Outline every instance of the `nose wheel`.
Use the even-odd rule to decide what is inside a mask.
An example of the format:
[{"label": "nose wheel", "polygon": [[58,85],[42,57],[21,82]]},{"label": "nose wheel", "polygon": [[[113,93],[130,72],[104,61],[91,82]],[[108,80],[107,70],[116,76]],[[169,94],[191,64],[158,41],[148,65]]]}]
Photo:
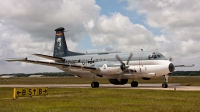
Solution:
[{"label": "nose wheel", "polygon": [[162,85],[162,88],[168,88],[168,84],[166,83],[168,83],[168,79],[169,75],[165,75],[165,81]]},{"label": "nose wheel", "polygon": [[167,83],[163,83],[162,86],[162,88],[168,88],[168,84]]}]

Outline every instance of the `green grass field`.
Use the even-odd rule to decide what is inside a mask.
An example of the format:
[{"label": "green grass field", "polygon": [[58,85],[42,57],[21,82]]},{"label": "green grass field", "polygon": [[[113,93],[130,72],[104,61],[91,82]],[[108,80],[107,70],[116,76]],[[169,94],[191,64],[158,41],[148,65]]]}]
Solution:
[{"label": "green grass field", "polygon": [[[95,112],[141,112],[139,111],[146,112],[200,112],[200,91],[174,91],[146,90],[128,89],[120,88],[48,88],[48,95],[46,97],[42,96],[26,97],[21,97],[14,100],[12,98],[13,88],[0,88],[0,112]],[[53,78],[18,78],[4,79],[0,79],[0,84],[90,84],[93,79],[85,79],[70,77],[55,77]],[[180,83],[183,85],[200,86],[200,77],[173,77],[170,80],[171,83]],[[136,79],[140,83],[161,83],[165,80],[162,78],[158,78],[147,81],[140,79]],[[98,81],[105,84],[109,83],[107,79],[103,79],[99,78]]]},{"label": "green grass field", "polygon": [[38,97],[37,96],[30,98],[28,97],[18,98],[15,100],[11,100],[12,92],[13,88],[0,88],[0,112],[123,112],[140,112],[138,111],[147,112],[200,112],[200,98],[199,96],[200,92],[190,91],[191,92],[185,91],[169,91],[147,90],[123,89],[110,89],[100,88],[96,89],[88,88],[49,88],[49,94],[45,97],[42,96]]}]

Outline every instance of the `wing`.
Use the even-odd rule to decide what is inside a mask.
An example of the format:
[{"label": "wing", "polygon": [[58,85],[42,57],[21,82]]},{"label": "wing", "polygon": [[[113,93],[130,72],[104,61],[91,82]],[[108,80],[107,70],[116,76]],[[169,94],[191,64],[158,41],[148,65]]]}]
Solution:
[{"label": "wing", "polygon": [[33,55],[44,58],[51,60],[60,61],[65,60],[63,58],[55,57],[41,54],[36,54],[38,53],[34,54]]},{"label": "wing", "polygon": [[29,60],[27,58],[24,58],[20,59],[6,59],[7,62],[11,62],[16,61],[24,62],[28,63],[37,64],[49,66],[57,67],[61,68],[65,68],[80,69],[89,71],[98,70],[100,69],[98,68],[87,66],[73,65],[71,65],[64,63],[51,62],[43,61]]},{"label": "wing", "polygon": [[193,67],[195,65],[193,64],[191,65],[175,65],[175,67]]}]

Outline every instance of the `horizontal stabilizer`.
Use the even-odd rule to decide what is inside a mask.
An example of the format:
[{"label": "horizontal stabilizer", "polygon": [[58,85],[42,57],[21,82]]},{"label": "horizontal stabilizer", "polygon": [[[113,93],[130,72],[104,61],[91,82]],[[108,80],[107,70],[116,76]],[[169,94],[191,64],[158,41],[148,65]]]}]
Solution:
[{"label": "horizontal stabilizer", "polygon": [[189,65],[175,65],[175,67],[193,67],[195,65],[193,64]]},{"label": "horizontal stabilizer", "polygon": [[64,60],[63,58],[55,57],[47,55],[39,54],[35,53],[37,54],[33,54],[33,55],[44,58],[51,60],[59,61]]},{"label": "horizontal stabilizer", "polygon": [[10,58],[5,60],[8,62],[17,61],[26,61],[28,59],[26,58]]}]

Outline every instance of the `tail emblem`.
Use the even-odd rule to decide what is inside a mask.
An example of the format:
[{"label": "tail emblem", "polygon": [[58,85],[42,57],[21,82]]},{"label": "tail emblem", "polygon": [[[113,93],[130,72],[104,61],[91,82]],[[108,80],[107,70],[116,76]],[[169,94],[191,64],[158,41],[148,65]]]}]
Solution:
[{"label": "tail emblem", "polygon": [[61,45],[62,40],[61,42],[62,38],[57,38],[57,47],[60,51],[61,47],[62,43]]},{"label": "tail emblem", "polygon": [[62,34],[62,32],[58,32],[57,31],[56,36],[61,36]]}]

